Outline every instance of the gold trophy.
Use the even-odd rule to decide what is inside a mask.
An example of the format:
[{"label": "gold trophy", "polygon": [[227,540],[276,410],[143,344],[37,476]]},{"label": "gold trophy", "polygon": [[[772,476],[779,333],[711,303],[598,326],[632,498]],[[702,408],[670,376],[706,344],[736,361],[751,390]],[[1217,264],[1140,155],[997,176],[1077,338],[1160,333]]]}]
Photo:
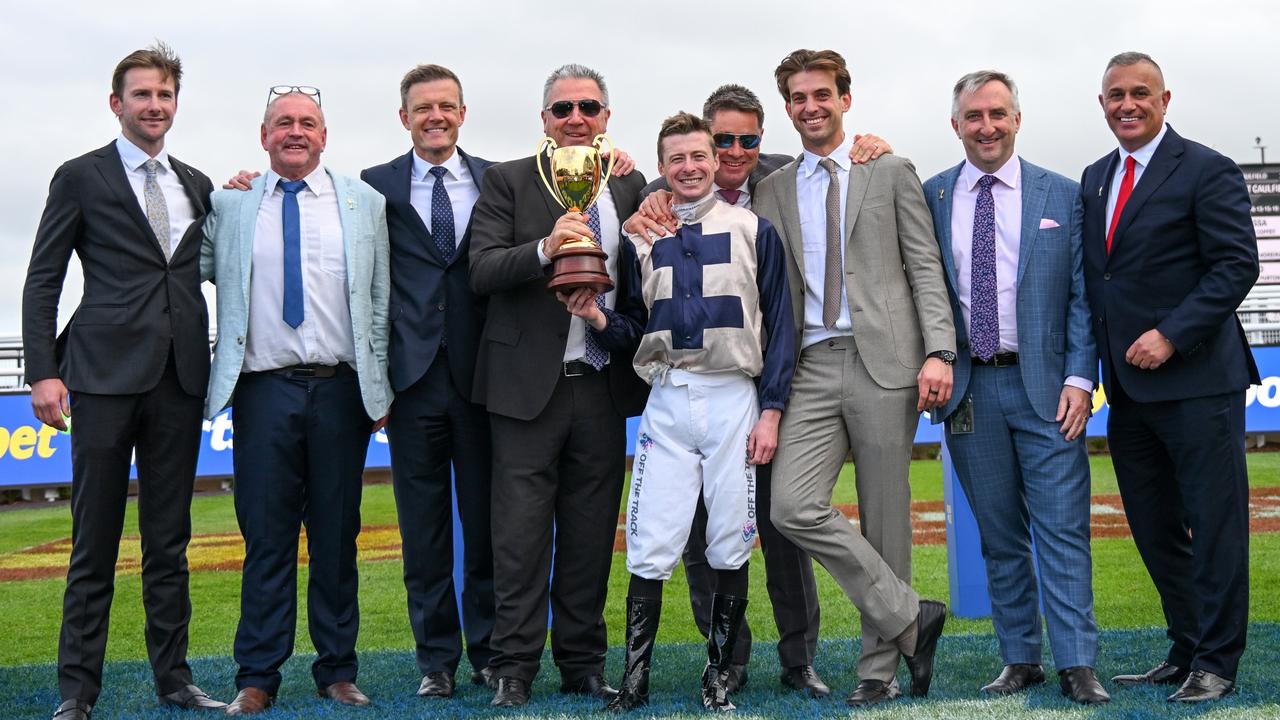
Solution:
[{"label": "gold trophy", "polygon": [[[592,145],[558,147],[552,138],[546,137],[539,143],[535,158],[542,181],[556,201],[569,212],[585,213],[604,191],[616,160],[614,145],[605,134],[595,136]],[[549,290],[567,293],[582,287],[590,287],[598,293],[604,293],[613,289],[614,285],[608,274],[605,262],[607,255],[594,240],[584,237],[564,242],[552,257],[552,278],[547,285]],[[602,145],[608,145],[609,165],[602,170]],[[541,160],[545,153],[550,166],[552,179],[548,179]]]}]

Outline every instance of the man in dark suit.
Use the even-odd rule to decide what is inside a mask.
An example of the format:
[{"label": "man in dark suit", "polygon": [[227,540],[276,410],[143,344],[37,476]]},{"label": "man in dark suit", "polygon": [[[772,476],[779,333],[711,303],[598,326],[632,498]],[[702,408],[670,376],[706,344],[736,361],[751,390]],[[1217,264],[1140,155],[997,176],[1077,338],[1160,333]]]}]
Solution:
[{"label": "man in dark suit", "polygon": [[[605,353],[595,333],[546,289],[550,260],[563,242],[583,236],[601,243],[615,289],[599,297],[610,324],[636,322],[636,336],[645,311],[634,280],[634,253],[620,235],[621,221],[635,211],[644,179],[637,173],[609,179],[606,191],[587,213],[565,213],[541,182],[535,156],[490,167],[472,219],[471,288],[491,298],[477,363],[474,400],[485,403],[490,413],[493,445],[493,512],[494,576],[496,615],[492,644],[498,685],[494,706],[524,706],[545,644],[548,588],[554,543],[555,576],[550,585],[553,655],[562,677],[561,691],[608,699],[616,692],[602,679],[607,639],[602,615],[624,476],[625,418],[643,411],[647,387],[632,370],[628,352]],[[608,94],[600,73],[579,65],[565,65],[552,73],[545,84],[542,115],[545,133],[560,146],[589,144],[608,127]]]},{"label": "man in dark suit", "polygon": [[1248,490],[1243,438],[1245,389],[1260,378],[1235,311],[1259,275],[1256,241],[1249,214],[1250,203],[1241,172],[1231,160],[1204,146],[1181,137],[1163,121],[1170,97],[1159,66],[1146,54],[1129,52],[1113,57],[1105,70],[1099,102],[1120,147],[1086,169],[1083,176],[1085,280],[1110,409],[1108,438],[1121,494],[1135,542],[1159,593],[1172,646],[1165,660],[1146,673],[1113,677],[1116,684],[1181,684],[1168,700],[1191,703],[1220,698],[1232,691],[1238,663],[1244,649],[1248,617]]},{"label": "man in dark suit", "polygon": [[471,401],[475,362],[484,316],[485,300],[473,295],[468,284],[470,217],[490,161],[472,157],[457,147],[458,132],[467,115],[460,82],[452,71],[437,65],[420,65],[407,73],[401,83],[400,121],[411,134],[413,147],[407,154],[362,172],[361,177],[386,197],[391,251],[391,282],[389,372],[396,398],[387,424],[397,508],[403,544],[405,583],[421,678],[419,696],[451,698],[462,649],[458,607],[453,580],[453,493],[456,489],[465,552],[461,629],[465,631],[473,682],[483,684],[490,678],[491,640],[494,619],[493,560],[490,532],[490,448],[488,415],[482,406]]},{"label": "man in dark suit", "polygon": [[[190,506],[201,433],[201,408],[209,373],[208,314],[199,286],[200,222],[213,187],[205,175],[167,154],[163,142],[176,113],[182,63],[167,45],[160,44],[125,56],[113,73],[110,107],[121,123],[121,136],[108,145],[66,163],[55,173],[33,248],[24,291],[23,334],[26,369],[35,415],[45,424],[65,431],[68,417],[76,418],[72,444],[72,547],[59,645],[59,688],[63,701],[54,717],[58,720],[87,720],[99,695],[115,567],[129,485],[131,457],[136,449],[147,649],[162,705],[222,709],[195,685],[186,658],[190,612],[186,550],[190,537]],[[58,302],[71,253],[78,255],[85,278],[81,303],[55,342]]]}]

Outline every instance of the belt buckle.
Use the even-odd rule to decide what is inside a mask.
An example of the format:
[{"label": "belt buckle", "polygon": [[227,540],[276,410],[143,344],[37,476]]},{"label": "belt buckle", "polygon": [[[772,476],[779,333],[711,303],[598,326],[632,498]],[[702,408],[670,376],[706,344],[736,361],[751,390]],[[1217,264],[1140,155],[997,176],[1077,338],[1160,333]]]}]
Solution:
[{"label": "belt buckle", "polygon": [[563,362],[562,369],[564,377],[579,377],[587,374],[586,369],[583,367],[588,364],[579,361]]},{"label": "belt buckle", "polygon": [[289,375],[296,378],[312,378],[316,376],[316,369],[313,367],[298,366],[291,369]]}]

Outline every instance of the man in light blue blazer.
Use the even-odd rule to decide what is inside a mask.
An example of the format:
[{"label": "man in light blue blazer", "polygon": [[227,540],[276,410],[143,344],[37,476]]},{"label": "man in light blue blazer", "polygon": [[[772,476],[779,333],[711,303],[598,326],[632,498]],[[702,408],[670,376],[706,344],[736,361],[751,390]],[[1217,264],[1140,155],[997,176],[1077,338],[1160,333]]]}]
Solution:
[{"label": "man in light blue blazer", "polygon": [[369,700],[355,685],[358,623],[356,551],[362,476],[370,432],[382,427],[392,396],[387,376],[389,253],[384,197],[365,183],[333,174],[319,164],[327,138],[319,93],[313,87],[272,87],[261,132],[262,144],[270,157],[270,171],[254,181],[250,190],[216,192],[206,223],[201,275],[217,284],[218,335],[206,407],[209,418],[230,404],[233,410],[235,506],[246,549],[242,585],[241,616],[235,639],[237,697],[226,711],[233,716],[261,712],[272,704],[281,682],[279,668],[292,652],[296,621],[297,542],[301,523],[306,525],[309,558],[308,611],[310,634],[318,655],[311,668],[320,694],[346,705],[367,705]]},{"label": "man in light blue blazer", "polygon": [[[1082,704],[1106,703],[1109,697],[1096,678],[1097,630],[1092,611],[1089,466],[1083,437],[1098,365],[1083,282],[1082,215],[1077,183],[1021,160],[1013,151],[1021,119],[1015,83],[1004,73],[982,70],[962,77],[953,90],[952,126],[965,148],[967,160],[923,184],[945,268],[957,335],[953,397],[934,414],[934,422],[946,421],[946,440],[961,484],[977,518],[1004,670],[983,692],[1008,695],[1042,682],[1040,595],[1063,694]],[[1032,536],[1039,566],[1033,566]]]}]

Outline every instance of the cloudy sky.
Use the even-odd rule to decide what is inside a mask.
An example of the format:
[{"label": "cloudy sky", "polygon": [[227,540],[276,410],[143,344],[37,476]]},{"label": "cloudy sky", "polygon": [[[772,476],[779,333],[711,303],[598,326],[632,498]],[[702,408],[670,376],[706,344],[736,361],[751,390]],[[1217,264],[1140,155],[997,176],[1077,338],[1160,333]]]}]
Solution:
[{"label": "cloudy sky", "polygon": [[[320,86],[330,130],[325,164],[348,175],[407,151],[409,138],[397,119],[399,78],[413,65],[427,61],[452,67],[462,78],[468,112],[460,144],[471,153],[500,161],[530,154],[542,135],[538,113],[542,81],[551,68],[576,61],[600,69],[609,83],[613,112],[609,135],[637,159],[642,173],[655,175],[654,137],[661,119],[679,109],[698,111],[709,90],[727,81],[755,89],[766,105],[765,151],[795,153],[800,147],[772,81],[772,70],[784,55],[797,47],[834,48],[847,57],[853,76],[853,107],[845,122],[850,131],[873,130],[914,162],[923,179],[960,160],[963,152],[949,126],[950,87],[964,72],[987,67],[1009,72],[1020,85],[1023,122],[1017,147],[1025,158],[1074,178],[1089,163],[1115,146],[1096,100],[1105,61],[1120,50],[1143,50],[1161,62],[1172,95],[1169,120],[1179,131],[1241,162],[1257,162],[1256,135],[1280,158],[1280,83],[1274,63],[1280,4],[1270,0],[1156,0],[999,3],[907,0],[891,3],[739,0],[735,2],[672,0],[555,3],[477,0],[457,3],[400,0],[186,3],[57,1],[7,4],[0,32],[0,65],[6,69],[0,210],[0,337],[20,334],[21,286],[50,177],[61,162],[108,143],[119,131],[107,103],[111,70],[122,56],[159,38],[176,48],[186,64],[178,113],[166,147],[219,182],[241,167],[260,169],[267,163],[257,137],[267,87],[278,83]],[[73,266],[63,298],[61,319],[68,317],[79,297],[79,274]],[[554,16],[559,7],[583,9],[577,17]]]}]

